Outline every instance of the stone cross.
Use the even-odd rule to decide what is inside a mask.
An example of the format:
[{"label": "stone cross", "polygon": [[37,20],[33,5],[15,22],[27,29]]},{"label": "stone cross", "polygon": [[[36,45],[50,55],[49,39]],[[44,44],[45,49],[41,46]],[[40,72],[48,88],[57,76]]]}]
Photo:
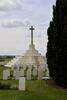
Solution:
[{"label": "stone cross", "polygon": [[31,45],[33,45],[33,30],[35,30],[35,27],[34,29],[32,25],[30,29],[31,31]]}]

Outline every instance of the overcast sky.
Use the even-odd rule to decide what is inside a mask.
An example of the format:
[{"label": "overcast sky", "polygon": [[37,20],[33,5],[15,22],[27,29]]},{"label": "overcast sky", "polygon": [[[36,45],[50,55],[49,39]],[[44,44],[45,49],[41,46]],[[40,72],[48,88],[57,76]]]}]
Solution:
[{"label": "overcast sky", "polygon": [[30,31],[29,29],[30,25],[34,25],[35,29],[34,34],[34,43],[37,50],[39,50],[39,52],[43,55],[45,55],[47,48],[46,49],[47,45],[47,29],[49,25],[49,23],[52,19],[52,14],[53,8],[52,10],[52,5],[55,4],[55,0],[0,0],[0,55],[20,55],[24,53],[29,47],[30,41]]}]

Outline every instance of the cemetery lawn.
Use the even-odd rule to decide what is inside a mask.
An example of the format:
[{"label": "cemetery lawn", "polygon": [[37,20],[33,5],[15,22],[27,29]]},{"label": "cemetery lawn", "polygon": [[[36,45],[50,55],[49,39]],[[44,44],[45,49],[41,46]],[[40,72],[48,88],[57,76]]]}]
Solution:
[{"label": "cemetery lawn", "polygon": [[[43,81],[37,80],[30,80],[32,81],[27,81],[26,84],[27,90],[24,92],[17,90],[0,90],[0,100],[67,100],[67,90],[62,90],[64,89],[57,88],[50,86],[45,82],[47,81],[41,80]],[[9,80],[7,81],[1,81],[4,82],[10,83],[10,82],[14,84],[15,83],[16,84],[19,82],[14,80],[13,81]]]}]

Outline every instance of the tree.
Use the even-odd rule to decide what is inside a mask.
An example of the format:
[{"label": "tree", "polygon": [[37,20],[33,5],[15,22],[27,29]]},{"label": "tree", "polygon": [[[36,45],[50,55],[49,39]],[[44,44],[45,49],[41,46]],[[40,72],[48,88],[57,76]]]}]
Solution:
[{"label": "tree", "polygon": [[50,25],[47,31],[48,35],[48,39],[47,52],[46,57],[47,55],[47,62],[50,73],[50,75],[55,82],[59,85],[64,87],[67,88],[67,58],[66,60],[67,56],[67,0],[56,0],[56,6],[53,6],[53,18],[51,22],[50,21]]}]

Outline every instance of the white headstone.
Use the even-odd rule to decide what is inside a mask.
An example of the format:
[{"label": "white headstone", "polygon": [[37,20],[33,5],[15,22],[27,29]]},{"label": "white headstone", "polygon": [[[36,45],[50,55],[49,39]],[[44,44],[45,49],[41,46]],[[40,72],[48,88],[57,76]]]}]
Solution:
[{"label": "white headstone", "polygon": [[46,71],[46,77],[47,77],[51,76],[49,74],[49,70],[47,66]]},{"label": "white headstone", "polygon": [[9,78],[10,75],[10,69],[6,69],[6,71]]},{"label": "white headstone", "polygon": [[8,78],[8,76],[5,69],[3,72],[3,80],[7,80]]},{"label": "white headstone", "polygon": [[11,70],[7,69],[3,71],[3,80],[8,80],[10,76],[10,71]]},{"label": "white headstone", "polygon": [[20,69],[20,77],[24,76],[24,69]]},{"label": "white headstone", "polygon": [[26,72],[27,75],[26,74],[27,79],[27,80],[31,80],[32,78],[31,72],[32,72],[30,67],[27,71],[27,74]]},{"label": "white headstone", "polygon": [[15,78],[15,80],[18,80],[20,75],[20,73],[18,69],[14,69],[13,71],[13,75]]},{"label": "white headstone", "polygon": [[25,91],[26,89],[25,77],[19,77],[19,90],[21,91]]},{"label": "white headstone", "polygon": [[37,70],[38,69],[34,68],[32,74],[34,77],[37,76]]},{"label": "white headstone", "polygon": [[38,69],[38,80],[42,80],[43,74],[43,69],[39,68]]}]

